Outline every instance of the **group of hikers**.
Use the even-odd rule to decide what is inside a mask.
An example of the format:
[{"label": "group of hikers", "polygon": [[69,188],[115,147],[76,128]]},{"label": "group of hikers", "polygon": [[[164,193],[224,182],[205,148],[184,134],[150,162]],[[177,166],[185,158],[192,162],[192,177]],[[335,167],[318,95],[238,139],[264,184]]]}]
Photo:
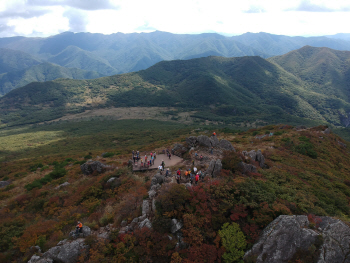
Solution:
[{"label": "group of hikers", "polygon": [[176,173],[176,180],[178,184],[180,184],[181,176],[183,175],[185,180],[189,180],[191,184],[198,184],[199,180],[203,180],[204,178],[204,174],[202,171],[198,171],[196,167],[193,167],[193,169],[184,170],[183,174],[181,170],[180,168],[179,168]]},{"label": "group of hikers", "polygon": [[140,157],[140,152],[138,151],[134,151],[133,149],[132,153],[132,157],[134,164],[134,165],[140,161],[140,167],[148,168],[149,167],[153,165],[154,165],[154,160],[155,160],[157,155],[155,151],[150,153],[150,157],[148,158],[147,154],[143,157],[145,158]]}]

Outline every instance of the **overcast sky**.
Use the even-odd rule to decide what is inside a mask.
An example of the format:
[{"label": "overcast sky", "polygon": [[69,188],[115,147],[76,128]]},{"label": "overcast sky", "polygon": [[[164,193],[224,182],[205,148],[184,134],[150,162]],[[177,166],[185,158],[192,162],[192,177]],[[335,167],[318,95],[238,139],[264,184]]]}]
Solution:
[{"label": "overcast sky", "polygon": [[45,37],[67,31],[78,32],[87,32],[109,34],[119,32],[127,33],[136,32],[149,32],[157,30],[175,33],[194,33],[215,32],[230,35],[238,35],[247,32],[264,32],[276,34],[295,36],[308,36],[327,35],[339,33],[350,33],[350,0],[209,0],[196,1],[192,0],[59,0],[0,0],[0,37],[21,36],[34,36]]}]

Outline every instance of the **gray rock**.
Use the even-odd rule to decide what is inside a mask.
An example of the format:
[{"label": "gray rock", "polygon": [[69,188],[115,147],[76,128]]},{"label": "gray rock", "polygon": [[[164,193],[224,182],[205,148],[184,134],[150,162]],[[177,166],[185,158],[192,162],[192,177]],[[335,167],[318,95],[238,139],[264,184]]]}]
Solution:
[{"label": "gray rock", "polygon": [[293,258],[296,252],[301,251],[309,253],[311,247],[316,250],[313,254],[318,257],[318,263],[350,263],[350,227],[341,221],[328,217],[319,217],[322,221],[320,222],[318,230],[310,229],[310,223],[307,217],[302,215],[292,216],[282,215],[277,218],[264,229],[258,241],[253,245],[252,249],[246,252],[243,259],[256,258],[257,263],[267,262],[274,263],[286,263]]},{"label": "gray rock", "polygon": [[123,227],[127,226],[127,221],[125,220],[124,219],[121,223],[121,227]]},{"label": "gray rock", "polygon": [[215,165],[212,173],[212,177],[216,177],[219,176],[222,169],[222,164],[220,159],[217,159],[215,163]]},{"label": "gray rock", "polygon": [[156,191],[152,190],[151,190],[147,193],[149,194],[149,198],[153,199],[156,195],[157,194]]},{"label": "gray rock", "polygon": [[212,136],[208,139],[210,139],[211,146],[214,147],[218,146],[219,145],[219,141],[217,137],[218,136],[213,136],[215,135]]},{"label": "gray rock", "polygon": [[197,137],[193,136],[189,136],[191,137],[186,138],[186,141],[189,146],[195,146],[197,143]]},{"label": "gray rock", "polygon": [[173,233],[173,234],[179,230],[183,227],[183,224],[181,222],[176,219],[172,219],[171,222],[171,233]]},{"label": "gray rock", "polygon": [[254,150],[250,150],[252,151],[246,152],[246,156],[249,156],[252,160],[256,161],[256,158],[257,154]]},{"label": "gray rock", "polygon": [[244,162],[240,162],[239,165],[239,166],[241,169],[242,173],[251,172],[255,173],[257,172],[257,168],[254,165],[245,163]]},{"label": "gray rock", "polygon": [[55,190],[57,190],[61,188],[62,187],[64,187],[70,185],[70,183],[66,182],[65,183],[58,185],[60,186],[55,187]]},{"label": "gray rock", "polygon": [[211,143],[209,137],[204,135],[201,135],[197,137],[197,142],[198,140],[199,145],[207,147],[211,147]]},{"label": "gray rock", "polygon": [[331,129],[329,128],[328,128],[323,131],[321,132],[325,134],[330,134],[331,133]]},{"label": "gray rock", "polygon": [[112,177],[106,182],[108,183],[112,183],[116,178],[117,177]]},{"label": "gray rock", "polygon": [[156,200],[154,198],[152,201],[152,211],[155,212],[156,210],[156,205],[155,204]]},{"label": "gray rock", "polygon": [[85,163],[80,166],[82,171],[84,175],[89,175],[96,171],[99,173],[105,172],[106,168],[111,167],[111,166],[106,165],[98,161],[92,161],[94,162],[89,162]]},{"label": "gray rock", "polygon": [[139,217],[138,218],[138,222],[140,222],[147,218],[147,215],[145,214]]},{"label": "gray rock", "polygon": [[262,167],[264,167],[265,163],[265,159],[260,149],[259,149],[256,154],[256,161],[260,162],[259,163],[259,166]]},{"label": "gray rock", "polygon": [[131,227],[134,228],[135,228],[135,227],[139,221],[139,219],[138,218],[134,218],[130,224]]},{"label": "gray rock", "polygon": [[2,188],[7,186],[11,184],[11,181],[0,181],[0,188]]},{"label": "gray rock", "polygon": [[221,139],[218,145],[218,147],[223,149],[225,150],[232,151],[236,151],[232,144],[227,140],[223,139],[222,141]]},{"label": "gray rock", "polygon": [[154,184],[156,185],[152,185],[150,189],[151,190],[158,191],[161,187],[161,185],[159,184]]},{"label": "gray rock", "polygon": [[34,254],[28,262],[29,263],[53,263],[53,260],[50,258],[42,258],[39,256],[35,255]]},{"label": "gray rock", "polygon": [[91,235],[91,230],[88,226],[84,225],[82,228],[83,236],[86,237]]},{"label": "gray rock", "polygon": [[257,263],[267,262],[272,263],[279,263],[288,262],[299,249],[306,249],[315,243],[318,234],[314,231],[307,228],[309,224],[307,216],[284,216],[282,215],[277,218],[264,229],[257,243],[245,254],[244,258],[245,260],[251,256],[257,256]]},{"label": "gray rock", "polygon": [[[324,227],[322,233],[324,240],[324,242],[321,248],[320,258],[318,263],[326,263],[330,262],[335,263],[350,263],[350,228],[346,224],[339,220],[335,220],[335,222],[333,222]],[[321,217],[322,221],[324,220],[324,217]]]},{"label": "gray rock", "polygon": [[149,219],[147,217],[146,219],[139,223],[139,227],[140,229],[144,227],[148,227],[150,230],[152,227],[152,225]]},{"label": "gray rock", "polygon": [[342,142],[338,140],[337,142],[341,147],[345,148],[348,146]]},{"label": "gray rock", "polygon": [[208,175],[212,175],[215,165],[216,161],[215,160],[211,160],[207,169],[205,173]]},{"label": "gray rock", "polygon": [[69,263],[76,262],[79,256],[82,252],[87,250],[90,247],[84,244],[84,239],[78,239],[71,242],[67,242],[64,244],[60,246],[56,246],[50,249],[42,255],[41,259],[42,258],[52,259],[54,262],[58,262]]},{"label": "gray rock", "polygon": [[159,184],[161,185],[163,183],[165,179],[165,171],[163,171],[163,173],[164,175],[162,175],[157,173],[152,179],[153,181],[153,178],[156,178],[156,183],[154,184]]},{"label": "gray rock", "polygon": [[149,200],[143,200],[142,209],[142,215],[148,215],[150,212],[150,207]]}]

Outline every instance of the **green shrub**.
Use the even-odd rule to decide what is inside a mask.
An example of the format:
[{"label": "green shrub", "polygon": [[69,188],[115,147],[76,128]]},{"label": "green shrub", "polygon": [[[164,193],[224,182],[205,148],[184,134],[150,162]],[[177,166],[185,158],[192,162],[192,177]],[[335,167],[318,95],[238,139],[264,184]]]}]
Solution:
[{"label": "green shrub", "polygon": [[245,237],[238,224],[233,222],[234,223],[228,224],[230,223],[225,223],[222,227],[222,229],[218,231],[219,235],[226,250],[222,257],[224,258],[225,262],[240,262],[244,255],[244,248],[245,250],[247,244],[246,241]]},{"label": "green shrub", "polygon": [[86,155],[84,158],[85,160],[92,159],[92,156],[90,155]]},{"label": "green shrub", "polygon": [[30,171],[33,172],[37,170],[38,168],[42,168],[43,166],[43,164],[41,163],[36,163],[38,164],[33,164],[35,165],[30,166]]},{"label": "green shrub", "polygon": [[105,158],[111,157],[115,155],[116,154],[112,153],[106,152],[108,153],[105,153],[101,156]]}]

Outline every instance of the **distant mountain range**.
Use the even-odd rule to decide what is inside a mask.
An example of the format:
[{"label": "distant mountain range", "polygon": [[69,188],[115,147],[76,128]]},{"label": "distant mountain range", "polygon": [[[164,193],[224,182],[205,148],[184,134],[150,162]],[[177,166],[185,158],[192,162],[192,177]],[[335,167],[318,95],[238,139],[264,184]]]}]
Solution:
[{"label": "distant mountain range", "polygon": [[[118,33],[109,35],[86,33],[75,33],[67,32],[46,38],[32,38],[20,37],[0,38],[0,73],[7,73],[18,70],[23,70],[43,62],[50,62],[66,68],[76,68],[89,71],[93,71],[106,76],[137,71],[148,68],[158,62],[181,59],[182,60],[211,56],[233,57],[258,56],[265,58],[283,54],[307,45],[318,47],[327,47],[338,50],[350,50],[350,39],[349,34],[338,34],[333,36],[313,37],[293,37],[263,33],[247,33],[239,36],[227,37],[213,33],[195,35],[179,34],[173,34],[165,32],[156,31],[151,33],[134,33],[128,34]],[[0,97],[12,88],[19,86],[15,83],[25,83],[25,81],[17,80],[21,77],[16,76],[17,82],[8,84],[7,88],[0,88]]]},{"label": "distant mountain range", "polygon": [[241,122],[247,120],[259,119],[270,123],[283,122],[308,122],[329,123],[347,126],[349,121],[350,103],[349,88],[350,52],[307,46],[280,56],[264,59],[258,56],[250,56],[231,58],[217,57],[213,56],[188,60],[163,61],[145,70],[91,80],[75,80],[63,79],[41,83],[32,83],[24,87],[13,90],[0,99],[0,111],[2,123],[14,124],[33,123],[58,118],[69,113],[77,113],[88,109],[101,107],[162,106],[171,106],[183,110],[193,110],[197,112],[194,117],[204,119],[211,119],[229,123]]}]

